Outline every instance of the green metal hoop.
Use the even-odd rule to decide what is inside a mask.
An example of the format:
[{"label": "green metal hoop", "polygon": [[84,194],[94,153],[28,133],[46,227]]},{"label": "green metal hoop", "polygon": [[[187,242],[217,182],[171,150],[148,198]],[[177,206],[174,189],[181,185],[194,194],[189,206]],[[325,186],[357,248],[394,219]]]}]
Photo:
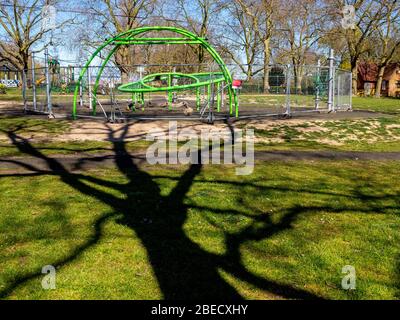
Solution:
[{"label": "green metal hoop", "polygon": [[[93,92],[94,92],[93,101],[96,102],[97,97],[96,96],[102,73],[103,73],[105,66],[121,45],[148,45],[159,44],[163,45],[168,44],[199,44],[207,51],[218,65],[221,71],[224,81],[227,85],[227,89],[229,100],[230,113],[233,114],[233,109],[235,106],[235,117],[239,116],[237,93],[232,87],[232,77],[228,69],[220,55],[217,52],[206,40],[186,30],[174,27],[154,26],[142,27],[134,29],[121,33],[115,37],[104,42],[91,56],[81,71],[78,81],[76,85],[74,95],[72,116],[75,120],[77,117],[77,104],[79,92],[82,80],[94,59],[99,56],[103,49],[109,46],[114,46],[107,55],[98,72]],[[149,32],[161,32],[163,31],[168,31],[182,35],[185,37],[175,38],[170,37],[152,38],[136,37]],[[96,114],[96,103],[93,103],[93,113]]]}]

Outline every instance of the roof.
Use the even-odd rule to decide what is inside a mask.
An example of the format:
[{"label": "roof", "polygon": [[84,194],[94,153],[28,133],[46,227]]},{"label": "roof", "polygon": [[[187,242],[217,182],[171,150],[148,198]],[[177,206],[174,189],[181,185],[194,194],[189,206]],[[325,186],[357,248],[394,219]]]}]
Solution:
[{"label": "roof", "polygon": [[10,64],[7,62],[3,62],[5,61],[1,62],[0,63],[0,71],[6,71],[6,72],[8,71],[17,72],[18,70]]},{"label": "roof", "polygon": [[[362,81],[367,82],[376,82],[378,77],[378,65],[374,63],[362,62],[358,64],[358,71],[359,77]],[[393,63],[388,65],[385,69],[384,75],[383,78],[385,80],[390,80],[390,79],[396,71],[400,70],[400,63]]]}]

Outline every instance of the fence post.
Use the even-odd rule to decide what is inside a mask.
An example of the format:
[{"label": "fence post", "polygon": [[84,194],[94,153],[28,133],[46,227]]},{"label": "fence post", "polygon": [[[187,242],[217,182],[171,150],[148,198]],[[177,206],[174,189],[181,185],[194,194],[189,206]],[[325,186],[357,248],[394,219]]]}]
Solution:
[{"label": "fence post", "polygon": [[87,71],[88,77],[88,87],[89,103],[89,110],[93,110],[93,104],[92,95],[91,78],[90,66],[89,66]]},{"label": "fence post", "polygon": [[82,82],[83,84],[83,78],[81,82],[80,80],[79,93],[79,103],[80,107],[83,107],[83,86]]},{"label": "fence post", "polygon": [[209,117],[208,119],[209,123],[213,123],[214,121],[214,116],[215,98],[215,84],[212,79],[211,82],[211,84],[209,86]]},{"label": "fence post", "polygon": [[48,113],[51,117],[52,113],[52,107],[51,94],[51,90],[50,85],[51,87],[51,81],[49,71],[48,51],[48,50],[46,47],[45,54],[45,64],[46,82],[46,89],[47,105]]},{"label": "fence post", "polygon": [[217,111],[220,112],[221,106],[221,84],[219,81],[217,84]]},{"label": "fence post", "polygon": [[321,76],[321,62],[318,58],[317,67],[316,84],[316,88],[315,105],[315,109],[318,110],[319,108],[320,98],[320,94]]},{"label": "fence post", "polygon": [[341,87],[342,83],[341,84],[342,73],[341,75],[339,70],[337,76],[337,94],[336,101],[336,105],[340,110],[342,107],[342,102],[340,98]]},{"label": "fence post", "polygon": [[27,77],[26,75],[27,71],[24,67],[22,73],[22,92],[24,108],[24,112],[27,112],[27,100],[26,96],[27,82]]},{"label": "fence post", "polygon": [[349,101],[349,107],[350,105],[349,110],[351,111],[353,110],[352,103],[353,96],[352,89],[352,73],[349,73],[350,82],[350,86]]},{"label": "fence post", "polygon": [[222,82],[221,85],[221,108],[224,108],[225,106],[225,82]]},{"label": "fence post", "polygon": [[286,74],[286,114],[289,115],[291,114],[291,101],[290,97],[291,93],[291,87],[290,89],[291,83],[291,65],[289,64],[285,67],[287,67]]},{"label": "fence post", "polygon": [[334,50],[330,48],[329,65],[329,74],[328,93],[328,110],[329,112],[333,112],[335,111],[334,102],[334,94],[335,70],[335,66],[334,61],[335,63],[334,54]]},{"label": "fence post", "polygon": [[196,89],[196,105],[197,111],[199,111],[201,107],[201,94],[200,89],[198,86]]},{"label": "fence post", "polygon": [[32,61],[31,65],[32,71],[32,85],[33,101],[33,105],[34,111],[37,111],[37,105],[36,88],[35,71],[35,57],[34,52],[32,52],[31,57]]}]

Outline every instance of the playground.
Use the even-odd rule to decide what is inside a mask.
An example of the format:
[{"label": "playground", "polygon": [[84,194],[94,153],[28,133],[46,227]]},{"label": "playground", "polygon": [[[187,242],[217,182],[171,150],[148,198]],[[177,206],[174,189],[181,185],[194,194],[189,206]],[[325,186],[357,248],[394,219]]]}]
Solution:
[{"label": "playground", "polygon": [[[9,89],[0,98],[0,204],[2,211],[0,218],[0,299],[141,299],[196,300],[217,299],[227,301],[242,299],[398,299],[400,295],[400,233],[400,185],[397,180],[400,157],[400,104],[398,99],[377,99],[351,96],[351,72],[339,68],[332,50],[324,61],[302,67],[301,81],[295,79],[291,65],[272,65],[267,69],[271,91],[263,93],[262,76],[247,82],[234,65],[227,64],[209,42],[183,29],[168,27],[144,27],[125,32],[102,43],[84,65],[64,65],[46,52],[44,63],[33,55],[30,69],[22,77],[22,87]],[[242,176],[234,174],[238,164],[149,164],[146,153],[154,142],[147,139],[149,132],[167,135],[172,121],[180,131],[198,135],[204,131],[216,133],[254,130],[254,173]],[[120,46],[150,46],[200,46],[212,57],[207,64],[148,64],[116,66],[111,59]],[[42,290],[42,266],[53,265],[57,273],[56,290]],[[357,271],[357,290],[344,290],[342,284],[343,266],[353,265]],[[177,147],[184,146],[188,139],[177,142]]]},{"label": "playground", "polygon": [[[28,113],[44,114],[50,117],[97,118],[110,122],[125,122],[131,119],[142,120],[193,120],[210,123],[220,121],[272,117],[290,117],[305,113],[327,113],[352,110],[351,73],[337,67],[332,49],[324,64],[319,61],[317,65],[306,65],[302,67],[302,74],[294,76],[290,65],[270,65],[267,70],[270,87],[268,95],[263,97],[263,103],[257,103],[263,74],[249,83],[245,81],[237,66],[226,64],[216,50],[204,39],[183,29],[171,27],[143,27],[125,32],[103,42],[83,66],[75,65],[61,66],[59,61],[46,53],[44,66],[36,67],[35,56],[32,56],[32,69],[27,70],[22,83],[24,111]],[[161,46],[178,46],[193,45],[198,46],[208,54],[210,60],[205,64],[165,64],[115,65],[111,60],[122,45],[143,50],[149,46]]]}]

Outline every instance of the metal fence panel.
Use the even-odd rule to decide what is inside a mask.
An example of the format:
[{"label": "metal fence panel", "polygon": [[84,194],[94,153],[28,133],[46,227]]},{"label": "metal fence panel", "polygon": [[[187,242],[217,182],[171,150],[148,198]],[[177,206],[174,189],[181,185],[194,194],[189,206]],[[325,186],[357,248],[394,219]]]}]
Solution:
[{"label": "metal fence panel", "polygon": [[336,70],[335,85],[335,110],[352,110],[352,73],[346,70],[338,69]]},{"label": "metal fence panel", "polygon": [[[137,117],[157,118],[170,117],[180,117],[190,119],[208,118],[211,113],[214,118],[232,116],[227,84],[216,80],[221,70],[217,63],[197,64],[115,66],[110,62],[104,66],[90,66],[79,86],[78,115],[84,117],[104,117],[110,119]],[[330,66],[308,65],[295,67],[290,65],[271,65],[266,68],[261,65],[241,66],[227,65],[234,79],[243,79],[242,89],[238,90],[240,117],[288,115],[304,112],[328,111],[330,76]],[[49,74],[50,97],[52,109],[55,113],[71,115],[74,92],[83,66],[46,67],[36,64],[34,69],[27,72],[27,109],[41,112],[49,112],[48,105],[46,70]],[[352,101],[351,72],[334,68],[334,96],[333,103],[335,110],[350,110]],[[119,86],[137,82],[145,77],[149,86],[171,87],[176,86],[178,90],[138,93],[131,93],[118,90]],[[198,87],[191,87],[194,78],[208,84]]]}]

